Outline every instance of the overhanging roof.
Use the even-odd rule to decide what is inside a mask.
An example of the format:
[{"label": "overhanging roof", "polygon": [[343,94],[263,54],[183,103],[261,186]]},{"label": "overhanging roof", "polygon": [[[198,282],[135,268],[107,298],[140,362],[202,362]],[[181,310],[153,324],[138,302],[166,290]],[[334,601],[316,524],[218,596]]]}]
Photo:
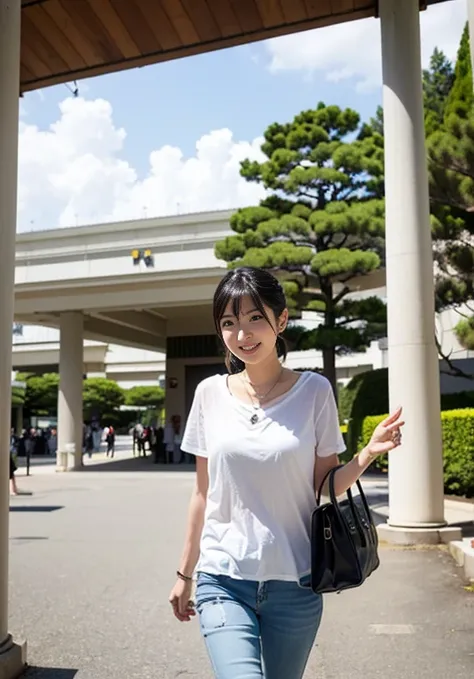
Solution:
[{"label": "overhanging roof", "polygon": [[[299,31],[377,15],[378,0],[22,0],[21,88],[22,92],[59,83],[150,64]],[[421,0],[420,6],[446,0]]]}]

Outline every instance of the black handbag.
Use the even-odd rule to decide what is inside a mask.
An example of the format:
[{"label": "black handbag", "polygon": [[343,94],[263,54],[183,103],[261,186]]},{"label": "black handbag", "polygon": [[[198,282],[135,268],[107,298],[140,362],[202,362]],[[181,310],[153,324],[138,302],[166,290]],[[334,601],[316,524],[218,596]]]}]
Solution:
[{"label": "black handbag", "polygon": [[[313,511],[311,519],[311,589],[317,593],[339,592],[345,589],[360,586],[365,580],[379,565],[377,531],[359,479],[357,483],[360,495],[355,497],[349,488],[346,493],[347,498],[338,503],[335,495],[334,482],[335,473],[342,465],[332,469],[325,477],[318,491],[317,506]],[[320,504],[322,489],[327,478],[329,478],[329,503]]]}]

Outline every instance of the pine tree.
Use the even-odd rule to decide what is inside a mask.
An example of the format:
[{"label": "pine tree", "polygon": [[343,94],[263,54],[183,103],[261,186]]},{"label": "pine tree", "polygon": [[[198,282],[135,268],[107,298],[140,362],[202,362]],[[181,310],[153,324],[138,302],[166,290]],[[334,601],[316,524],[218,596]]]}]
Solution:
[{"label": "pine tree", "polygon": [[[463,306],[468,308],[474,297],[474,130],[473,87],[468,28],[463,33],[456,63],[454,82],[446,102],[443,126],[428,138],[428,163],[430,178],[430,193],[435,273],[436,310],[440,311]],[[462,320],[455,330],[461,344],[466,348],[474,349],[473,319],[468,317]]]},{"label": "pine tree", "polygon": [[216,244],[216,256],[228,262],[231,267],[246,265],[269,268],[283,280],[292,315],[297,318],[305,308],[319,313],[320,325],[311,332],[293,331],[292,338],[300,349],[316,348],[322,351],[324,372],[336,391],[335,356],[346,352],[364,351],[373,340],[386,334],[385,304],[377,297],[355,301],[350,294],[360,279],[384,266],[383,138],[366,125],[361,125],[359,116],[355,111],[321,104],[315,109],[301,112],[289,123],[270,125],[265,132],[262,150],[268,160],[260,163],[247,160],[242,163],[241,173],[248,181],[261,183],[270,193],[259,206],[240,209],[231,218],[231,228],[237,233]]},{"label": "pine tree", "polygon": [[429,68],[423,71],[423,93],[425,117],[425,130],[427,138],[443,124],[448,98],[453,86],[454,80],[454,70],[451,62],[441,50],[435,48],[430,60]]},{"label": "pine tree", "polygon": [[447,98],[444,117],[448,119],[450,115],[455,114],[464,119],[471,114],[474,100],[472,70],[470,55],[469,27],[466,23],[462,36],[456,62],[454,74],[454,81],[450,90]]},{"label": "pine tree", "polygon": [[[423,71],[423,94],[425,117],[425,128],[427,136],[438,130],[443,123],[445,115],[445,111],[449,95],[453,86],[454,80],[454,71],[452,63],[441,50],[435,48],[431,56],[429,67]],[[383,136],[383,106],[378,106],[374,117],[370,120],[370,124],[373,130]]]}]

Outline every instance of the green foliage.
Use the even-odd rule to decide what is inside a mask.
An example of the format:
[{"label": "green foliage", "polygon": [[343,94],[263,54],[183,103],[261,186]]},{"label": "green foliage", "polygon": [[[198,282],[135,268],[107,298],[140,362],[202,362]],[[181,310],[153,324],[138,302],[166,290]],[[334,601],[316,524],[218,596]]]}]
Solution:
[{"label": "green foliage", "polygon": [[427,137],[437,130],[442,125],[445,115],[447,100],[454,83],[454,71],[453,66],[449,59],[436,47],[430,59],[429,68],[423,71],[423,89],[425,120],[425,128]]},{"label": "green foliage", "polygon": [[[359,450],[369,443],[374,430],[383,419],[388,415],[384,414],[382,415],[374,415],[364,418],[361,424],[361,430],[357,446]],[[385,472],[388,470],[388,455],[380,456],[374,461],[374,467],[380,471]]]},{"label": "green foliage", "polygon": [[[430,59],[429,67],[423,70],[423,93],[425,120],[425,128],[427,137],[439,129],[444,120],[448,97],[452,89],[454,81],[454,69],[452,63],[441,50],[435,48]],[[383,112],[383,107],[378,105],[375,115],[370,121],[370,125],[374,131],[381,135],[384,135]]]},{"label": "green foliage", "polygon": [[100,377],[88,378],[83,381],[83,409],[86,419],[95,416],[99,417],[112,412],[125,402],[125,396],[123,390],[119,387],[115,381]]},{"label": "green foliage", "polygon": [[24,404],[26,409],[32,413],[46,412],[48,413],[55,412],[57,408],[59,377],[58,373],[47,373],[42,375],[25,375],[16,377],[22,381],[26,381],[25,399]]},{"label": "green foliage", "polygon": [[436,307],[438,311],[459,305],[474,298],[474,249],[472,244],[474,235],[474,221],[472,209],[474,202],[474,113],[466,119],[461,119],[453,115],[448,119],[444,130],[432,135],[428,142],[428,148],[434,253],[434,259],[436,264],[435,279]]},{"label": "green foliage", "polygon": [[[350,459],[358,452],[365,420],[371,416],[379,416],[389,411],[389,400],[388,369],[381,369],[368,371],[355,376],[347,385],[339,391],[339,418],[341,423],[348,421],[348,430],[346,440],[348,448],[346,459]],[[460,408],[474,408],[474,391],[441,394],[441,410],[445,411]]]},{"label": "green foliage", "polygon": [[346,439],[348,449],[349,459],[358,452],[358,447],[364,421],[368,416],[379,415],[389,410],[388,375],[388,369],[379,369],[365,372],[355,376],[341,392],[341,399],[340,420],[344,421],[348,420],[348,430]]},{"label": "green foliage", "polygon": [[470,51],[469,28],[467,22],[462,35],[460,46],[457,55],[454,76],[454,81],[448,95],[445,108],[445,118],[454,115],[463,118],[470,114],[474,100],[473,89],[472,68],[471,64]]},{"label": "green foliage", "polygon": [[474,350],[474,316],[469,317],[471,318],[464,319],[458,323],[455,329],[455,333],[458,340],[462,346],[469,350]]},{"label": "green foliage", "polygon": [[[470,302],[474,297],[474,133],[473,85],[468,28],[466,24],[459,50],[455,70],[454,82],[446,102],[442,127],[430,136],[427,143],[434,258],[435,264],[435,302],[437,311],[458,307]],[[473,318],[461,321],[455,332],[464,348],[472,348],[474,341],[473,332],[474,322]]]},{"label": "green foliage", "polygon": [[374,132],[375,132],[383,137],[384,131],[384,113],[383,108],[380,104],[376,110],[375,116],[370,119],[370,125]]},{"label": "green foliage", "polygon": [[379,269],[384,263],[383,138],[369,126],[362,125],[356,111],[321,104],[316,109],[303,111],[287,124],[271,124],[265,132],[262,150],[268,159],[262,163],[246,160],[241,164],[241,174],[249,181],[261,183],[271,194],[257,206],[240,209],[231,219],[231,226],[235,234],[216,244],[215,255],[228,263],[229,267],[252,266],[270,269],[284,280],[290,312],[297,318],[302,309],[312,309],[320,313],[320,325],[313,331],[301,335],[298,347],[323,349],[324,373],[335,386],[335,354],[350,351],[364,351],[372,341],[385,333],[385,313],[379,303],[356,304],[348,302],[352,283],[358,278]]},{"label": "green foliage", "polygon": [[[468,408],[441,412],[443,444],[444,487],[445,493],[469,497],[474,497],[474,447],[472,443],[474,439],[474,408]],[[387,415],[383,415],[367,417],[363,423],[359,444],[360,448],[367,445],[374,429]],[[388,462],[386,458],[380,458],[381,467],[388,467]]]},{"label": "green foliage", "polygon": [[146,406],[156,408],[160,408],[163,406],[165,398],[165,392],[160,386],[135,386],[125,391],[125,404],[131,406]]},{"label": "green foliage", "polygon": [[465,409],[442,412],[443,438],[444,476],[445,491],[448,493],[470,497],[474,497],[474,409]]},{"label": "green foliage", "polygon": [[[473,214],[474,188],[474,140],[473,89],[468,26],[466,23],[459,48],[455,69],[443,52],[436,48],[431,56],[429,68],[423,71],[423,93],[429,169],[431,214],[435,268],[435,305],[438,312],[448,308],[458,307],[473,299],[474,250],[473,246],[474,224]],[[472,347],[472,338],[469,332],[469,322],[462,322],[457,330],[458,337],[465,348]],[[370,124],[379,134],[383,134],[383,110],[380,106]]]},{"label": "green foliage", "polygon": [[26,388],[16,386],[12,386],[11,393],[11,406],[13,407],[24,406],[25,402]]},{"label": "green foliage", "polygon": [[[83,384],[83,405],[84,415],[87,420],[92,416],[112,415],[114,411],[125,402],[125,396],[123,391],[114,380],[99,377],[84,379]],[[32,413],[45,413],[52,414],[57,412],[59,377],[58,373],[47,373],[42,375],[26,374],[17,374],[17,380],[26,382],[24,401],[25,409]]]}]

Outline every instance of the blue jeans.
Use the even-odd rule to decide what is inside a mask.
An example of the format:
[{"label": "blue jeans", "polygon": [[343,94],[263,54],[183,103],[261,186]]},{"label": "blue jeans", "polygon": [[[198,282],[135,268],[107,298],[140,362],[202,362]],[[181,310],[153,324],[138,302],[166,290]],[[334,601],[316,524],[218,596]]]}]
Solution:
[{"label": "blue jeans", "polygon": [[301,679],[319,626],[322,614],[322,597],[296,583],[275,580],[262,583],[238,580],[225,576],[198,573],[196,593],[196,606],[203,635],[216,679]]}]

